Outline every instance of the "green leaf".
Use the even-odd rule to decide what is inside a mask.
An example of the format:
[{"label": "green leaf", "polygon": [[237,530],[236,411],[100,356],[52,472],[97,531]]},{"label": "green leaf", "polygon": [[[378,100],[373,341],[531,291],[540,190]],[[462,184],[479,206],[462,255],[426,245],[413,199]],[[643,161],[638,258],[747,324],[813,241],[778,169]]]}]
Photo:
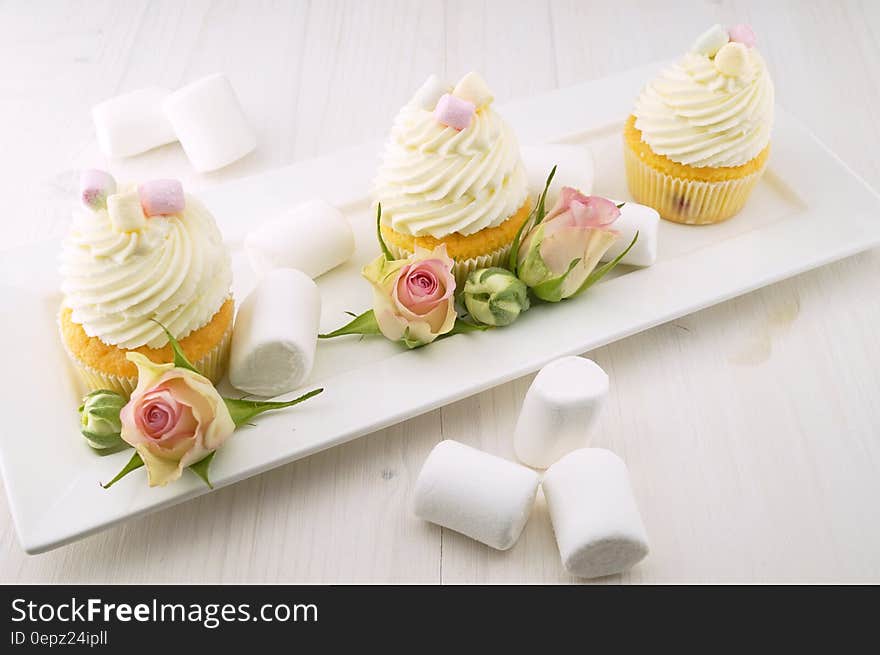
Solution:
[{"label": "green leaf", "polygon": [[212,451],[211,453],[201,460],[189,466],[188,468],[201,478],[210,489],[214,488],[209,478],[209,470],[210,464],[216,452],[217,451]]},{"label": "green leaf", "polygon": [[581,293],[600,280],[616,266],[635,244],[640,233],[637,231],[633,239],[626,249],[619,255],[612,260],[597,268],[589,275],[581,286],[571,297],[576,296]]},{"label": "green leaf", "polygon": [[562,300],[562,287],[566,279],[571,272],[578,264],[582,258],[575,258],[569,265],[565,273],[561,275],[541,283],[532,287],[533,293],[542,300],[550,302],[558,302]]},{"label": "green leaf", "polygon": [[381,232],[381,213],[382,215],[381,203],[379,203],[377,209],[377,238],[382,252],[388,261],[393,261],[394,257],[387,246]]},{"label": "green leaf", "polygon": [[626,204],[625,200],[624,202],[620,202],[619,204],[616,204],[616,206],[619,210],[620,209]]},{"label": "green leaf", "polygon": [[176,339],[164,325],[155,319],[150,319],[160,326],[167,336],[173,352],[173,362],[176,367],[190,370],[198,374],[201,374],[187,358],[180,345]]},{"label": "green leaf", "polygon": [[311,391],[295,399],[288,401],[254,401],[250,400],[225,398],[223,399],[237,428],[246,423],[252,418],[266,411],[282,409],[298,404],[321,393],[324,389],[320,388]]},{"label": "green leaf", "polygon": [[112,480],[107,483],[102,485],[103,489],[108,489],[117,482],[131,472],[144,466],[144,463],[139,453],[135,452],[125,466]]},{"label": "green leaf", "polygon": [[555,164],[546,181],[545,186],[534,209],[532,211],[529,216],[520,227],[515,236],[508,259],[508,268],[516,275],[518,254],[523,233],[528,225],[530,230],[532,222],[537,225],[544,219],[545,213],[545,203],[548,190],[557,169]]},{"label": "green leaf", "polygon": [[318,338],[323,339],[327,339],[340,336],[357,334],[364,335],[376,335],[381,333],[379,326],[376,320],[374,311],[371,309],[357,316],[347,324],[336,330],[325,334],[319,334]]},{"label": "green leaf", "polygon": [[456,318],[453,328],[442,336],[451,336],[457,334],[461,334],[479,331],[484,331],[492,328],[489,325],[477,324],[466,321],[460,318]]}]

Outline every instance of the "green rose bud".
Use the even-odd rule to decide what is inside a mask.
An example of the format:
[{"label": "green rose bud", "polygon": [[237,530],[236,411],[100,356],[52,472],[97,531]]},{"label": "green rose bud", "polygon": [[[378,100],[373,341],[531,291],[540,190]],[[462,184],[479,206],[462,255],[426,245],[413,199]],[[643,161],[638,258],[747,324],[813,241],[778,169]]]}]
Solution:
[{"label": "green rose bud", "polygon": [[127,401],[124,397],[112,391],[104,390],[98,390],[90,393],[83,399],[83,405],[79,408],[81,415],[81,432],[91,447],[97,450],[105,450],[125,445],[120,436],[121,430],[120,411]]},{"label": "green rose bud", "polygon": [[493,326],[506,326],[516,320],[520,313],[529,309],[529,300],[526,285],[511,272],[502,268],[495,267],[473,271],[464,285],[463,294],[465,304],[470,315],[481,323]]}]

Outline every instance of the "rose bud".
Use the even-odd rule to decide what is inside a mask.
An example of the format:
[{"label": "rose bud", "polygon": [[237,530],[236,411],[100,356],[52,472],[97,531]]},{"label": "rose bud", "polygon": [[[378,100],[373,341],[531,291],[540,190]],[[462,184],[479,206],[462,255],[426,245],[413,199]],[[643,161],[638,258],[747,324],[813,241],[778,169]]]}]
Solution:
[{"label": "rose bud", "polygon": [[121,409],[122,439],[136,449],[146,467],[150,486],[162,486],[179,478],[185,468],[202,460],[222,445],[235,429],[235,423],[223,399],[208,379],[188,369],[175,367],[174,363],[156,364],[140,353],[130,352],[125,356],[138,367],[138,383],[129,402]]},{"label": "rose bud", "polygon": [[452,330],[456,319],[454,304],[455,279],[452,273],[454,262],[446,253],[446,247],[444,243],[431,251],[417,247],[415,254],[404,260],[388,260],[383,254],[364,268],[362,274],[371,283],[374,293],[374,310],[376,321],[382,334],[390,340],[403,342],[408,348],[415,348],[432,342],[439,336]]},{"label": "rose bud", "polygon": [[507,269],[492,267],[471,272],[464,286],[463,293],[464,302],[471,317],[483,324],[494,326],[506,326],[516,320],[521,313],[529,308],[528,294],[526,285]]},{"label": "rose bud", "polygon": [[97,450],[105,450],[119,447],[124,444],[120,436],[121,430],[120,411],[126,403],[126,399],[121,395],[109,390],[96,390],[85,396],[79,410],[81,414],[81,433],[91,447]]},{"label": "rose bud", "polygon": [[586,196],[571,187],[563,187],[555,206],[540,223],[532,227],[520,245],[517,256],[517,275],[542,300],[554,302],[573,296],[581,290],[604,254],[617,238],[617,233],[609,227],[621,213],[612,201],[596,196]]}]

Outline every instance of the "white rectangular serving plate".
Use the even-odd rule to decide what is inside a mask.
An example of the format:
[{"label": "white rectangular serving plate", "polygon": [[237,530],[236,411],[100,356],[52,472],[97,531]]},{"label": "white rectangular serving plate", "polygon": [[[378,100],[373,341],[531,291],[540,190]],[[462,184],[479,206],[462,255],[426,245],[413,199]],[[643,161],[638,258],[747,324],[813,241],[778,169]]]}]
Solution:
[{"label": "white rectangular serving plate", "polygon": [[[256,426],[240,429],[212,462],[212,478],[218,488],[434,409],[531,372],[558,356],[578,354],[782,279],[880,244],[880,197],[785,111],[777,109],[771,157],[767,172],[742,213],[717,226],[689,227],[661,221],[658,263],[647,269],[624,269],[573,301],[535,307],[510,327],[477,334],[457,335],[413,352],[379,338],[350,337],[319,343],[315,369],[303,390],[323,386],[325,393],[295,408],[261,416]],[[5,410],[0,426],[0,461],[10,506],[23,549],[32,554],[48,550],[125,520],[193,498],[208,490],[193,474],[163,488],[149,488],[141,471],[131,475],[106,492],[97,483],[110,479],[130,457],[130,452],[98,457],[79,436],[76,408],[84,391],[68,364],[57,335],[56,316],[60,296],[56,267],[58,241],[0,254],[0,343],[5,344],[0,393]],[[278,211],[317,195],[342,207],[356,229],[357,249],[353,260],[319,279],[323,300],[322,329],[331,330],[347,321],[346,310],[359,312],[370,307],[371,291],[359,275],[360,266],[378,254],[368,194],[382,144],[373,143],[211,189],[201,196],[214,213],[233,252],[235,297],[241,298],[255,282],[239,247],[243,234]],[[628,199],[622,161],[621,127],[641,86],[656,72],[656,65],[504,105],[501,110],[525,144],[556,142],[583,143],[592,146],[597,171],[594,193]]]}]

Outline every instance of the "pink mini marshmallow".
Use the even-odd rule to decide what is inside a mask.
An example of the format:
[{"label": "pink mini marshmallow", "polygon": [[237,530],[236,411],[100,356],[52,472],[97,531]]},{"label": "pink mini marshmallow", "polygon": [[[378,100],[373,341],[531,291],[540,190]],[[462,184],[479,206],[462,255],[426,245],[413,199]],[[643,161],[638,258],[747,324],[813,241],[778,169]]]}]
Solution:
[{"label": "pink mini marshmallow", "polygon": [[750,48],[755,47],[757,41],[755,33],[750,25],[746,24],[738,24],[728,28],[728,35],[731,41],[741,43]]},{"label": "pink mini marshmallow", "polygon": [[177,214],[183,212],[185,205],[185,200],[181,182],[174,179],[161,179],[142,183],[138,188],[139,197],[143,209],[146,216]]},{"label": "pink mini marshmallow", "polygon": [[101,209],[106,207],[106,201],[108,196],[116,193],[117,186],[115,180],[112,175],[104,171],[96,169],[88,169],[82,171],[80,177],[80,192],[81,200],[86,207],[94,210]]},{"label": "pink mini marshmallow", "polygon": [[445,94],[439,100],[434,111],[434,117],[439,123],[458,130],[463,130],[469,126],[476,109],[474,103],[470,102],[449,94]]}]

